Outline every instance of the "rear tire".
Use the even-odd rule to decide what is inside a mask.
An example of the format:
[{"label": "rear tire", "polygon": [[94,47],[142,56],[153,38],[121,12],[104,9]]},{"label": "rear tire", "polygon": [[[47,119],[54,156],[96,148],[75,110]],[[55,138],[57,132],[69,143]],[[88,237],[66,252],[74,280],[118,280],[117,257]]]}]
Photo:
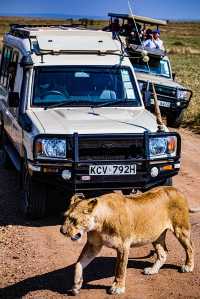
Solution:
[{"label": "rear tire", "polygon": [[28,163],[24,162],[22,174],[22,186],[21,199],[20,208],[24,216],[30,219],[37,219],[42,218],[45,216],[46,212],[46,204],[47,200],[46,187],[45,185],[37,181],[30,175],[28,169],[27,164]]}]

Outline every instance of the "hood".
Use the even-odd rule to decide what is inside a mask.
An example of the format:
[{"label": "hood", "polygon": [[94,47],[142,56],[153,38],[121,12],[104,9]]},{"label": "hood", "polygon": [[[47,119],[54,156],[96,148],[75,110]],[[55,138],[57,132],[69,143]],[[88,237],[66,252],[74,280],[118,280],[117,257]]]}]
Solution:
[{"label": "hood", "polygon": [[170,78],[167,78],[159,76],[152,75],[151,73],[135,72],[136,76],[139,81],[148,81],[152,82],[156,84],[162,85],[166,85],[167,87],[178,88],[183,88],[185,87],[181,85]]},{"label": "hood", "polygon": [[113,107],[90,108],[91,107],[68,108],[58,108],[43,110],[45,109],[32,109],[30,114],[29,114],[33,121],[37,119],[38,126],[43,128],[44,132],[40,133],[55,134],[72,134],[76,132],[80,134],[89,134],[120,133],[142,133],[146,130],[153,132],[157,132],[157,125],[155,116],[143,108],[139,109],[129,108],[129,109]]}]

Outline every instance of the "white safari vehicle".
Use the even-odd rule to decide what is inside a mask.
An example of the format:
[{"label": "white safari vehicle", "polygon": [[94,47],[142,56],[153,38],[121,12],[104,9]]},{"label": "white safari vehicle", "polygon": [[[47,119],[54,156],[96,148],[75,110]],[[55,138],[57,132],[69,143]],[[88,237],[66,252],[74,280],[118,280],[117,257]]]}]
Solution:
[{"label": "white safari vehicle", "polygon": [[45,215],[49,191],[57,187],[66,191],[66,196],[75,193],[83,193],[88,195],[92,192],[108,192],[119,189],[125,192],[138,189],[143,190],[158,185],[169,184],[171,177],[177,174],[180,166],[180,138],[177,133],[165,132],[159,132],[155,116],[145,109],[132,65],[127,57],[123,54],[119,41],[113,40],[110,32],[86,30],[64,26],[38,26],[12,25],[9,33],[5,34],[0,69],[0,93],[1,165],[9,158],[21,174],[22,188],[22,205],[24,214],[34,218],[41,217]]},{"label": "white safari vehicle", "polygon": [[[166,26],[167,22],[166,21],[140,16],[136,16],[125,14],[109,13],[110,21],[109,25],[106,30],[112,30],[114,21],[118,20],[120,25],[120,29],[118,32],[118,37],[125,38],[125,46],[128,54],[129,54],[131,62],[134,68],[145,103],[147,109],[153,112],[154,108],[153,89],[152,84],[154,85],[162,115],[166,116],[167,124],[168,126],[176,128],[180,126],[184,115],[184,113],[190,102],[193,94],[191,90],[181,85],[175,81],[175,73],[172,73],[169,57],[167,56],[166,51],[156,48],[144,47],[143,43],[145,40],[145,35],[144,33],[149,26],[158,30],[160,26]],[[144,58],[144,49],[148,56],[146,61]],[[147,99],[145,95],[148,89],[150,97]]]}]

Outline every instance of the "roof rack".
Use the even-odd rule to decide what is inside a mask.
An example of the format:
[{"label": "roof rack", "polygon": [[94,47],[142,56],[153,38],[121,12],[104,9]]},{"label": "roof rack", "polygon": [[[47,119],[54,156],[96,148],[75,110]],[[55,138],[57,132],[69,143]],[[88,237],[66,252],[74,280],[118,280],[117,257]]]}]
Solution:
[{"label": "roof rack", "polygon": [[[25,50],[38,55],[52,55],[67,54],[69,55],[81,54],[110,55],[114,55],[120,53],[120,46],[117,42],[112,40],[111,35],[105,32],[99,30],[98,32],[95,30],[81,30],[81,27],[76,28],[75,25],[71,26],[67,24],[61,25],[56,25],[52,24],[47,26],[39,25],[12,24],[10,27],[10,31],[6,38],[11,39],[13,43],[20,44]],[[87,42],[83,43],[80,43],[80,31],[82,31],[83,37],[87,39]],[[18,37],[16,40],[11,38]],[[44,28],[48,28],[47,30]],[[48,32],[46,35],[46,31]],[[27,43],[26,41],[30,41]]]},{"label": "roof rack", "polygon": [[145,24],[154,25],[163,25],[163,26],[167,25],[167,21],[157,19],[148,17],[141,16],[135,15],[113,13],[108,13],[108,16],[112,18],[117,18],[126,19],[124,20],[132,19],[134,18],[136,22],[145,23]]},{"label": "roof rack", "polygon": [[80,23],[76,23],[72,24],[47,24],[49,25],[43,24],[10,24],[10,29],[9,33],[13,35],[14,36],[22,38],[29,38],[31,29],[44,28],[52,28],[56,29],[56,28],[60,29],[71,28],[75,28],[79,27],[81,28],[85,28],[85,26]]}]

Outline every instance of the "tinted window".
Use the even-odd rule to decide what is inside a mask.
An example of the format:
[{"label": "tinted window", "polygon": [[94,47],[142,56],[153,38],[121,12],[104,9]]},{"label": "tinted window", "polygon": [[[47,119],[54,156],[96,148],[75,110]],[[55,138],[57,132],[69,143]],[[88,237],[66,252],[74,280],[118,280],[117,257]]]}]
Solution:
[{"label": "tinted window", "polygon": [[139,96],[136,87],[135,81],[131,71],[129,68],[98,67],[82,67],[77,67],[38,67],[35,72],[34,91],[32,104],[38,106],[47,106],[50,104],[60,103],[66,101],[66,104],[78,106],[86,106],[104,103],[110,101],[123,101],[122,105],[140,106],[141,104]]},{"label": "tinted window", "polygon": [[164,60],[154,59],[151,58],[148,63],[148,64],[144,62],[141,58],[137,58],[132,60],[133,66],[136,71],[144,72],[148,72],[158,75],[166,77],[171,77],[169,64],[168,61]]},{"label": "tinted window", "polygon": [[18,59],[18,53],[10,48],[6,47],[4,47],[2,55],[1,66],[0,83],[5,87],[12,91],[14,88],[15,79],[16,75]]},{"label": "tinted window", "polygon": [[1,82],[3,86],[7,87],[8,77],[8,67],[11,60],[12,50],[9,48],[5,47],[3,50],[1,62],[1,73],[0,82]]}]

